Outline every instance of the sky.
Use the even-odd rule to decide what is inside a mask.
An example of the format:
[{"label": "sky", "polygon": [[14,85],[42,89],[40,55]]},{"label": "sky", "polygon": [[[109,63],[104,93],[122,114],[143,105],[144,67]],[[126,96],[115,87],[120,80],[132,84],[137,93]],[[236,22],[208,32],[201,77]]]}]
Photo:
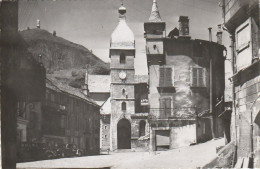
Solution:
[{"label": "sky", "polygon": [[[118,24],[118,8],[120,7],[122,0],[36,0],[19,0],[19,30],[27,29],[27,27],[34,28],[36,27],[36,20],[39,19],[41,23],[41,28],[49,31],[50,32],[56,31],[57,35],[75,43],[82,45],[93,51],[94,54],[106,62],[110,62],[109,55],[110,35]],[[212,27],[213,42],[216,40],[217,25],[223,23],[222,13],[221,8],[218,4],[219,0],[157,0],[158,6],[162,20],[166,23],[166,35],[175,27],[178,27],[178,19],[181,15],[190,17],[190,34],[192,39],[199,39],[208,40],[209,38],[208,27]],[[136,53],[135,64],[136,74],[147,74],[147,70],[145,48],[145,40],[143,36],[144,32],[143,24],[148,21],[150,14],[153,0],[123,0],[123,3],[127,11],[126,15],[127,23],[132,30],[135,36],[136,46]],[[223,31],[223,43],[228,49],[229,43],[228,34]],[[225,63],[229,66],[230,63]]]}]

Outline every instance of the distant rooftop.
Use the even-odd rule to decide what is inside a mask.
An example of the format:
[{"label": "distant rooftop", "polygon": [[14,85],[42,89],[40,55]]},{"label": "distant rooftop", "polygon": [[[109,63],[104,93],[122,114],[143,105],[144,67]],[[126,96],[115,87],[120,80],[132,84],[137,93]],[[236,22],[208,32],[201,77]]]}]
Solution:
[{"label": "distant rooftop", "polygon": [[109,93],[110,91],[110,86],[111,80],[110,75],[89,75],[88,78],[88,83],[89,91],[92,93]]},{"label": "distant rooftop", "polygon": [[55,77],[51,75],[47,74],[46,77],[46,87],[53,90],[60,92],[64,92],[77,97],[91,103],[96,105],[97,106],[99,105],[93,100],[82,93],[80,89],[74,88],[65,83],[60,81],[60,80]]}]

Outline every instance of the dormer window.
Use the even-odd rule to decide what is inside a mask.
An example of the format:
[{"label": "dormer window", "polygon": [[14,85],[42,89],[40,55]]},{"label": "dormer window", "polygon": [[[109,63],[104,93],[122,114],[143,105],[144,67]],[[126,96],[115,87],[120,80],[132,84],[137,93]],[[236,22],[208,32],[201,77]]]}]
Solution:
[{"label": "dormer window", "polygon": [[124,54],[122,54],[124,53],[120,54],[120,64],[125,64],[126,58]]}]

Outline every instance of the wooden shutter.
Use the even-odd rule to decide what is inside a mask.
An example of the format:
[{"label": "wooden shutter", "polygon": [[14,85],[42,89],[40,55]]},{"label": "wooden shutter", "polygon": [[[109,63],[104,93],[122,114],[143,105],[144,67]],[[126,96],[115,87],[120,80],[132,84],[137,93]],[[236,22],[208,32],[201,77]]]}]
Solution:
[{"label": "wooden shutter", "polygon": [[160,117],[162,118],[166,118],[170,116],[171,114],[171,98],[169,97],[165,98],[160,98]]},{"label": "wooden shutter", "polygon": [[190,86],[195,87],[205,87],[206,85],[206,69],[204,68],[192,68],[192,78],[191,76],[192,80],[192,85]]},{"label": "wooden shutter", "polygon": [[206,85],[207,83],[207,72],[205,68],[203,68],[203,87],[204,87],[208,86]]},{"label": "wooden shutter", "polygon": [[164,86],[167,87],[171,87],[172,85],[172,68],[168,67],[166,67],[165,70],[165,82]]},{"label": "wooden shutter", "polygon": [[162,87],[169,87],[173,86],[173,73],[174,75],[172,67],[160,67],[159,73],[160,72],[159,86]]},{"label": "wooden shutter", "polygon": [[167,118],[171,115],[171,98],[165,98],[165,108],[166,106],[165,114]]},{"label": "wooden shutter", "polygon": [[203,87],[204,85],[204,73],[202,68],[200,68],[196,69],[199,71],[197,71],[198,75],[198,85],[199,87]]},{"label": "wooden shutter", "polygon": [[251,29],[252,33],[251,38],[252,36],[252,49],[253,55],[252,53],[253,58],[251,59],[257,59],[259,57],[258,54],[259,45],[257,44],[259,44],[259,40],[258,37],[259,39],[258,33],[259,35],[259,28],[256,23],[256,22],[252,17],[251,25],[252,23]]},{"label": "wooden shutter", "polygon": [[160,67],[159,70],[159,75],[160,73],[159,78],[159,86],[162,87],[164,86],[164,76],[165,78],[164,73],[164,67]]},{"label": "wooden shutter", "polygon": [[197,68],[192,68],[192,85],[193,87],[197,87],[198,82],[197,73]]}]

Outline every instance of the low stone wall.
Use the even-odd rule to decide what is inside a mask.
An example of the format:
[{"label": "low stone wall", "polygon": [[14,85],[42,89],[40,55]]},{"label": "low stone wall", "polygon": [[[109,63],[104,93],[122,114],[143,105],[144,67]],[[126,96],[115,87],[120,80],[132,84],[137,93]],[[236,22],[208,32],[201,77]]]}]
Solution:
[{"label": "low stone wall", "polygon": [[149,149],[150,139],[143,140],[133,139],[131,141],[131,149],[134,151],[148,151]]}]

